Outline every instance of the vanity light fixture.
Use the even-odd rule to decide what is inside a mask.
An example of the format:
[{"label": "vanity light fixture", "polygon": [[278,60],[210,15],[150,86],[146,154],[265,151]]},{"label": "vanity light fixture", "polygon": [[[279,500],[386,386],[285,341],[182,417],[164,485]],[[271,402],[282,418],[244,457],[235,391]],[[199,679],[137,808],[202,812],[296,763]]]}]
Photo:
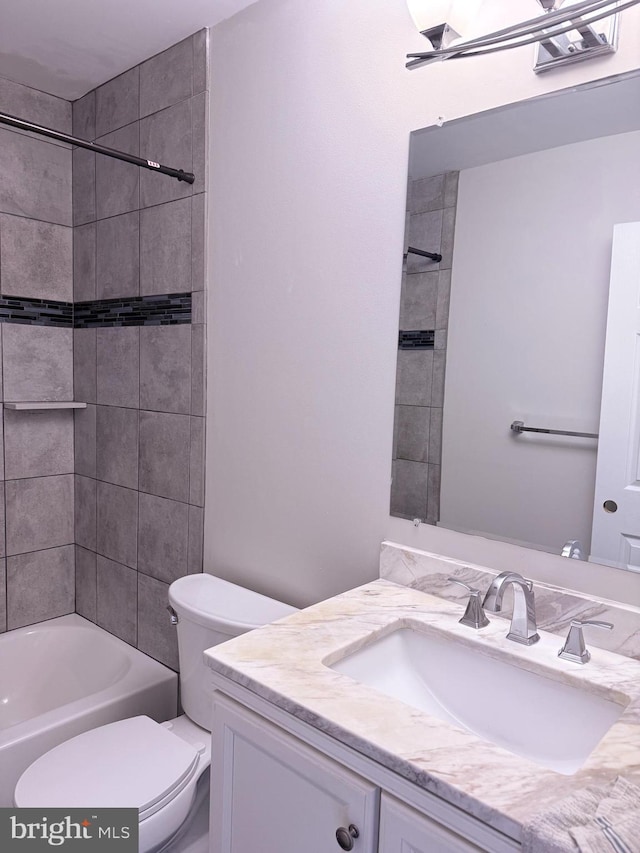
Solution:
[{"label": "vanity light fixture", "polygon": [[424,52],[408,54],[406,67],[410,69],[439,60],[455,59],[497,52],[530,44],[536,44],[535,72],[540,73],[561,65],[570,64],[615,52],[617,48],[619,12],[639,4],[639,0],[536,0],[544,11],[538,16],[482,36],[465,40],[453,30],[454,20],[460,32],[464,32],[463,8],[467,16],[481,5],[480,0],[407,0],[410,12],[418,28],[431,42],[432,49]]}]

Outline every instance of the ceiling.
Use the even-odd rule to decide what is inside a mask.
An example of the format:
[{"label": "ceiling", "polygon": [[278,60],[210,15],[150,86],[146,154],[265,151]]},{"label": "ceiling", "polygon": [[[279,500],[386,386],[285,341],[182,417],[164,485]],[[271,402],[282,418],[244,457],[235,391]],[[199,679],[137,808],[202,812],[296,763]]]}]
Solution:
[{"label": "ceiling", "polygon": [[108,0],[0,0],[0,76],[72,101],[104,82],[202,28],[212,26],[252,4],[254,0]]}]

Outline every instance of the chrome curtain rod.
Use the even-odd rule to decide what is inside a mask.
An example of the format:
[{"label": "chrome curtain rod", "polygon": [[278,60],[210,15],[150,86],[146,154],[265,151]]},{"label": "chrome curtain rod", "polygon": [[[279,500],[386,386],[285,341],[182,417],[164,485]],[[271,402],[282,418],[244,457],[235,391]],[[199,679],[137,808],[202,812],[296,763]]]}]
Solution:
[{"label": "chrome curtain rod", "polygon": [[79,147],[84,148],[109,157],[127,162],[137,166],[167,175],[189,184],[193,184],[195,177],[193,173],[159,164],[159,163],[103,146],[97,143],[79,139],[64,133],[32,123],[11,115],[0,113],[0,123],[47,137]]},{"label": "chrome curtain rod", "polygon": [[542,428],[528,427],[521,421],[515,421],[510,425],[510,429],[518,434],[524,432],[528,432],[579,437],[598,439],[599,435],[595,433],[559,430]]}]

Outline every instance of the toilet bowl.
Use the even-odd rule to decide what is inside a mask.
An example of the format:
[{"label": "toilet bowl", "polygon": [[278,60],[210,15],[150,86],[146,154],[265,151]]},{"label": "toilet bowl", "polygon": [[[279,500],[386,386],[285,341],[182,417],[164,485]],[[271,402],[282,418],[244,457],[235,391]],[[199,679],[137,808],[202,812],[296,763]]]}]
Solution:
[{"label": "toilet bowl", "polygon": [[126,719],[85,732],[54,748],[36,760],[20,777],[14,792],[15,806],[28,808],[134,807],[139,810],[139,853],[158,853],[169,848],[204,804],[203,789],[211,757],[210,735],[212,708],[212,690],[203,656],[204,650],[240,634],[295,612],[293,607],[207,574],[185,576],[174,582],[169,589],[169,601],[177,623],[181,697],[184,715],[160,724],[145,716]]}]

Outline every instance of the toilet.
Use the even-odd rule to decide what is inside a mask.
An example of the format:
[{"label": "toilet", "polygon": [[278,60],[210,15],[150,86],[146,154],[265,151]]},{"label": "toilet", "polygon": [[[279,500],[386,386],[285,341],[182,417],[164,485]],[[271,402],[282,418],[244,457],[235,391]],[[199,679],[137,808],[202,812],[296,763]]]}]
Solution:
[{"label": "toilet", "polygon": [[212,690],[209,671],[203,660],[204,650],[255,628],[296,612],[296,608],[207,574],[194,574],[178,579],[168,589],[173,621],[177,622],[181,698],[184,714],[165,723],[158,723],[143,715],[105,725],[76,736],[47,752],[27,768],[18,781],[14,794],[15,806],[28,808],[135,807],[139,810],[139,853],[159,853],[169,849],[188,832],[189,824],[202,819],[208,803],[208,774],[211,757]]}]

